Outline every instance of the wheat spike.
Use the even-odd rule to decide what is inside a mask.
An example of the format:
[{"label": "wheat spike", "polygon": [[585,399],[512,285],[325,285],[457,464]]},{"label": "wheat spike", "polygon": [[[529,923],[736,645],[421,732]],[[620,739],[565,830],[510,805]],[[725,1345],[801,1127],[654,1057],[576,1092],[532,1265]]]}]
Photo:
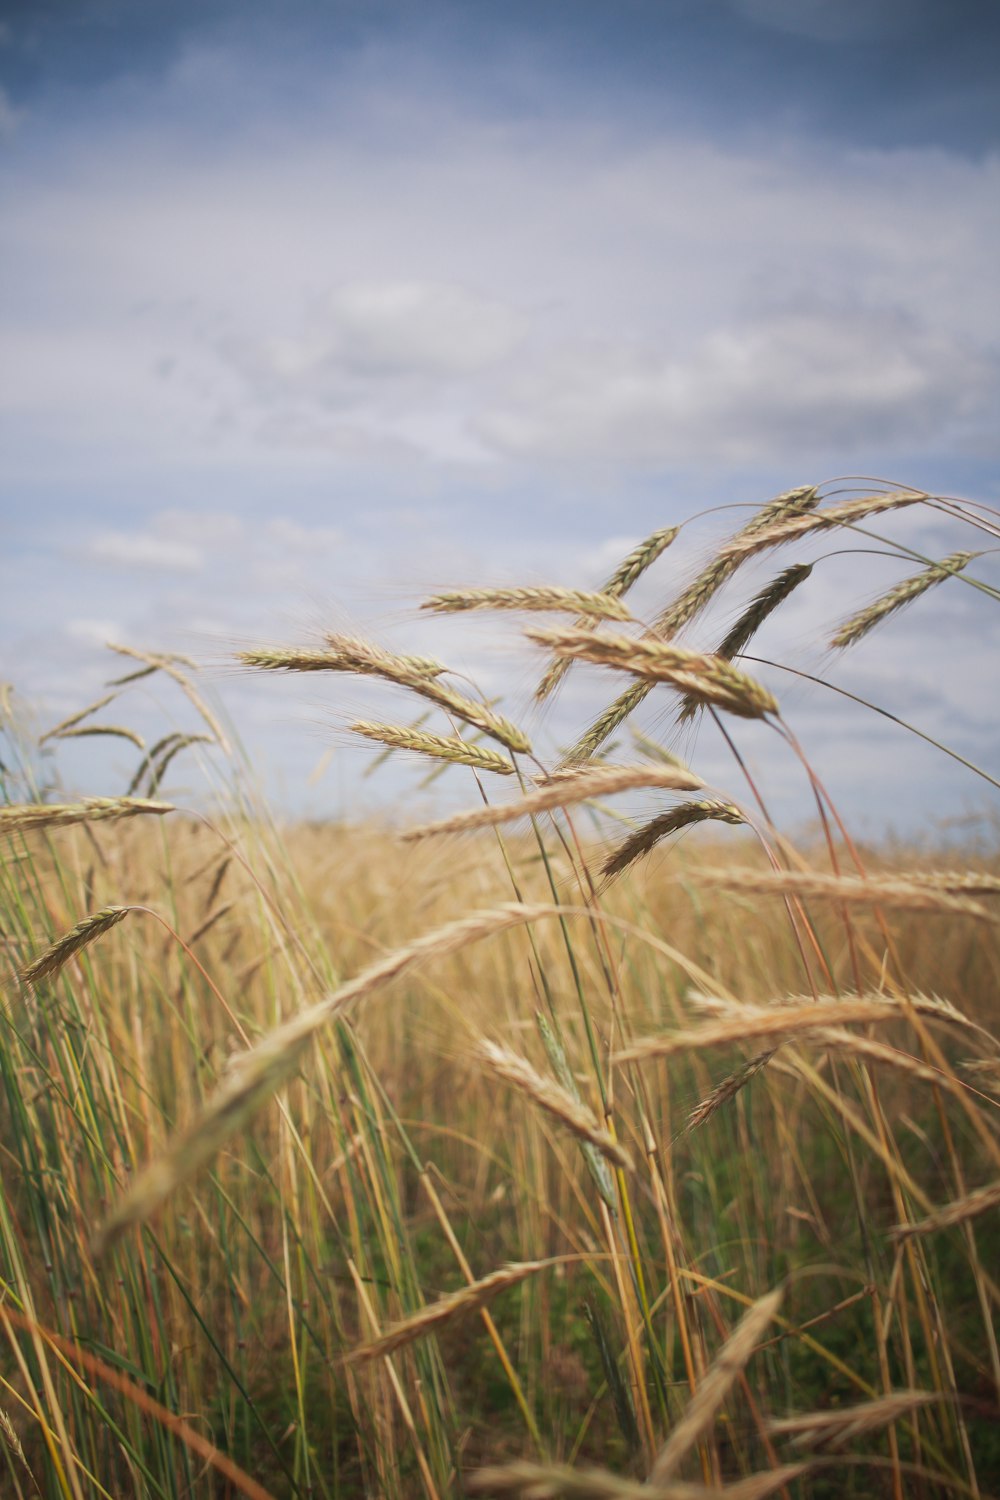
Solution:
[{"label": "wheat spike", "polygon": [[[707,605],[740,564],[742,558],[729,559],[720,554],[698,576],[655,620],[651,634],[657,638],[669,641]],[[655,684],[651,680],[634,684],[617,698],[583,734],[568,755],[569,760],[588,760],[619,726],[646,698]],[[819,495],[816,486],[802,486],[782,494],[766,504],[738,533],[735,540],[750,538],[780,522],[801,518],[818,503]]]},{"label": "wheat spike", "polygon": [[680,1417],[654,1463],[649,1476],[650,1485],[662,1484],[671,1479],[682,1460],[711,1424],[718,1409],[751,1356],[760,1338],[778,1310],[784,1293],[778,1288],[757,1300],[747,1311],[718,1353],[712,1366],[702,1378],[686,1409]]},{"label": "wheat spike", "polygon": [[401,726],[357,720],[350,727],[353,732],[395,749],[407,750],[441,760],[468,765],[503,775],[513,774],[515,768],[511,761],[496,751],[469,742],[457,736],[446,737]]},{"label": "wheat spike", "polygon": [[808,872],[778,871],[757,871],[749,869],[717,869],[700,867],[690,873],[690,879],[715,888],[764,895],[782,896],[789,894],[854,904],[881,905],[916,910],[949,912],[958,915],[966,915],[989,922],[997,922],[1000,917],[963,894],[953,894],[937,885],[901,876],[854,877]]},{"label": "wheat spike", "polygon": [[894,1226],[889,1233],[898,1241],[914,1235],[923,1235],[954,1226],[1000,1205],[1000,1180],[971,1193],[961,1199],[954,1201],[926,1218],[916,1222]]},{"label": "wheat spike", "polygon": [[775,1054],[776,1048],[768,1048],[759,1052],[736,1069],[711,1090],[689,1113],[681,1133],[687,1133],[703,1125],[720,1109],[724,1107],[764,1068]]},{"label": "wheat spike", "polygon": [[859,641],[888,616],[909,604],[932,587],[948,578],[961,572],[973,557],[972,553],[959,551],[903,581],[877,600],[842,623],[831,638],[831,647],[844,648]]},{"label": "wheat spike", "polygon": [[495,1296],[556,1263],[553,1259],[507,1264],[496,1271],[422,1308],[411,1316],[392,1325],[376,1338],[352,1350],[345,1358],[346,1364],[355,1364],[386,1356],[455,1320],[487,1305]]},{"label": "wheat spike", "polygon": [[432,659],[394,655],[379,647],[352,637],[327,635],[327,649],[322,651],[280,650],[258,650],[238,653],[238,659],[250,666],[273,670],[305,671],[318,670],[342,671],[377,677],[412,691],[494,738],[515,752],[530,753],[530,741],[520,729],[482,703],[466,697],[435,680],[446,669]]},{"label": "wheat spike", "polygon": [[169,654],[160,654],[145,652],[124,645],[108,642],[108,648],[117,653],[141,661],[146,669],[162,671],[176,682],[206,724],[221,749],[227,754],[232,753],[228,739],[217,717],[196,689],[188,676],[175,665],[178,661],[192,669],[196,669],[195,663],[189,659]]},{"label": "wheat spike", "polygon": [[778,712],[777,701],[760,683],[718,656],[690,651],[652,637],[637,638],[569,627],[527,630],[527,638],[553,649],[560,654],[616,668],[671,685],[695,699],[744,717],[757,718]]},{"label": "wheat spike", "polygon": [[502,610],[540,612],[569,612],[589,618],[629,621],[633,617],[619,598],[611,594],[556,587],[469,589],[438,594],[424,601],[419,608],[438,613],[450,613],[479,610]]},{"label": "wheat spike", "polygon": [[132,908],[128,906],[108,906],[84,918],[41,953],[18,970],[18,977],[24,985],[33,986],[57,973],[71,958],[123,920]]},{"label": "wheat spike", "polygon": [[672,790],[698,790],[704,785],[693,773],[669,766],[652,766],[647,764],[621,767],[596,767],[567,780],[559,779],[509,804],[485,806],[430,824],[419,826],[403,833],[404,840],[416,840],[433,835],[455,833],[493,826],[593,798],[639,788],[655,787]]},{"label": "wheat spike", "polygon": [[118,694],[110,693],[65,719],[41,736],[38,741],[39,746],[45,743],[50,739],[57,737],[67,730],[76,726],[92,714],[99,711],[109,705]]},{"label": "wheat spike", "polygon": [[[679,533],[680,527],[674,526],[655,531],[635,547],[622,561],[611,575],[601,590],[602,594],[623,597],[642,575],[673,542]],[[544,701],[561,681],[571,664],[568,659],[556,657],[547,669],[535,693],[536,701]],[[574,622],[580,626],[587,623],[586,618],[579,618]]]},{"label": "wheat spike", "polygon": [[625,840],[608,856],[601,868],[601,873],[605,878],[605,885],[647,853],[660,841],[683,828],[708,820],[717,820],[739,825],[745,821],[741,812],[735,805],[711,799],[685,803],[651,820]]},{"label": "wheat spike", "polygon": [[770,1436],[789,1437],[795,1445],[812,1449],[836,1451],[866,1433],[878,1429],[920,1407],[944,1399],[940,1393],[916,1390],[892,1391],[873,1401],[858,1405],[798,1414],[769,1422],[767,1428]]},{"label": "wheat spike", "polygon": [[46,738],[61,740],[94,736],[107,736],[124,738],[141,750],[145,750],[145,742],[140,734],[128,727],[116,725],[88,725],[65,728],[57,732],[52,730]]},{"label": "wheat spike", "polygon": [[176,810],[171,804],[132,797],[108,798],[91,797],[72,804],[16,804],[0,807],[0,834],[11,835],[45,828],[149,814],[162,815]]},{"label": "wheat spike", "polygon": [[580,1140],[588,1142],[617,1167],[630,1171],[634,1167],[630,1155],[597,1121],[590,1110],[561,1085],[539,1073],[528,1061],[510,1049],[484,1039],[478,1050],[478,1055],[494,1073],[529,1098],[543,1110],[561,1123]]},{"label": "wheat spike", "polygon": [[[812,572],[812,564],[796,564],[781,573],[757,594],[729,631],[717,649],[716,655],[730,661],[741,653],[766,620],[779,606]],[[694,716],[698,705],[689,699],[681,710],[678,722],[685,722]]]},{"label": "wheat spike", "polygon": [[926,493],[913,491],[900,491],[885,494],[868,496],[810,514],[794,515],[754,531],[741,533],[723,547],[719,555],[721,559],[740,561],[761,551],[799,538],[813,532],[839,526],[848,526],[874,515],[925,501],[930,497]]}]

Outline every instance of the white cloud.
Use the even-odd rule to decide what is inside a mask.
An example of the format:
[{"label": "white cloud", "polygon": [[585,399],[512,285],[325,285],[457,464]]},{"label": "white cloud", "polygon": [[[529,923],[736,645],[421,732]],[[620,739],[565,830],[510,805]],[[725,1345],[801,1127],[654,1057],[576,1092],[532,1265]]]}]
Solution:
[{"label": "white cloud", "polygon": [[111,564],[127,568],[136,568],[160,571],[188,573],[201,571],[205,565],[205,556],[202,550],[188,542],[168,539],[156,534],[109,531],[95,537],[84,546],[87,554],[94,562]]},{"label": "white cloud", "polygon": [[123,632],[118,622],[111,619],[72,618],[66,622],[65,629],[71,640],[85,645],[104,646],[108,641],[120,639]]},{"label": "white cloud", "polygon": [[485,440],[513,454],[690,464],[764,462],[781,450],[791,462],[804,453],[849,456],[875,443],[923,445],[931,431],[941,443],[955,437],[993,442],[992,416],[1000,396],[1000,358],[983,353],[974,343],[931,330],[899,312],[848,308],[775,312],[760,320],[713,331],[679,357],[664,360],[648,349],[610,345],[560,352],[549,364],[518,379],[504,405],[480,419]]}]

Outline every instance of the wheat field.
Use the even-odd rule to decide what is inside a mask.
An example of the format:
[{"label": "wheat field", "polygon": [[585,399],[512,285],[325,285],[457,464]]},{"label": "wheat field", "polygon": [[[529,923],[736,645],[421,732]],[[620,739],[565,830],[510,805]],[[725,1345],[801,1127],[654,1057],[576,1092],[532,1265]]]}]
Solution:
[{"label": "wheat field", "polygon": [[[466,789],[461,809],[432,820],[286,821],[248,790],[236,734],[193,661],[127,646],[106,697],[35,737],[9,694],[4,707],[3,940],[0,1438],[4,1494],[15,1496],[353,1496],[698,1497],[983,1496],[1000,1492],[1000,1010],[1000,872],[995,829],[942,850],[927,837],[860,846],[782,715],[780,685],[749,660],[756,635],[814,573],[783,551],[831,534],[841,548],[877,544],[910,571],[868,606],[829,620],[830,651],[852,650],[931,589],[974,589],[984,610],[1000,599],[983,564],[1000,520],[982,506],[908,489],[799,487],[755,510],[703,566],[672,565],[683,527],[662,528],[633,550],[600,586],[451,590],[423,601],[429,614],[497,611],[496,627],[534,645],[539,717],[569,674],[593,669],[609,705],[551,760],[536,757],[527,728],[438,661],[344,634],[239,652],[238,668],[266,695],[273,673],[349,675],[384,689],[384,719],[357,719],[344,729],[379,756],[406,757]],[[763,725],[812,785],[814,831],[796,840],[772,822],[738,749],[745,724]],[[135,774],[116,796],[58,785],[40,748],[102,733],[130,745]],[[697,723],[732,747],[732,778],[717,786],[631,718],[654,691],[670,726]],[[128,723],[131,684],[160,676],[198,721],[148,744]],[[967,547],[933,559],[877,529],[893,512],[935,513]],[[170,795],[208,747],[233,772],[209,804]],[[654,565],[665,582],[658,613],[636,617],[625,598]],[[941,745],[942,776],[971,775],[993,797],[998,782]],[[723,639],[705,640],[704,612],[722,592],[734,607]],[[740,568],[775,552],[772,579],[748,596]]]}]

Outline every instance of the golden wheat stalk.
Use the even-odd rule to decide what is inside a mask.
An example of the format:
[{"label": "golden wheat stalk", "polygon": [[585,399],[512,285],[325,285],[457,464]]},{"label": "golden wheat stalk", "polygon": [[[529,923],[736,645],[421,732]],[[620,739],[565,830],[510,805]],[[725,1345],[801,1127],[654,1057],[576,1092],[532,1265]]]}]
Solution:
[{"label": "golden wheat stalk", "polygon": [[174,655],[145,652],[120,644],[108,642],[108,648],[117,653],[144,663],[147,669],[160,670],[176,682],[206,724],[221,749],[227,754],[232,753],[229,741],[217,717],[196,689],[188,676],[174,664],[179,661],[196,671],[196,664],[189,659]]},{"label": "golden wheat stalk", "polygon": [[860,877],[823,874],[815,872],[767,871],[700,867],[689,872],[689,877],[698,883],[718,889],[770,896],[794,895],[853,904],[867,904],[970,916],[988,922],[997,922],[1000,917],[963,894],[953,894],[937,885],[910,879],[905,875]]},{"label": "golden wheat stalk", "polygon": [[[635,547],[622,561],[611,575],[601,590],[601,594],[623,597],[643,574],[673,542],[679,533],[680,527],[674,526],[655,531]],[[555,688],[568,670],[571,663],[567,658],[556,658],[545,672],[535,693],[536,701],[543,701]],[[579,618],[574,622],[580,626],[587,623],[586,618]]]},{"label": "golden wheat stalk", "polygon": [[96,1251],[102,1252],[132,1225],[146,1219],[177,1187],[213,1157],[229,1136],[246,1127],[258,1110],[294,1075],[315,1035],[355,1003],[430,960],[445,956],[497,933],[561,913],[559,906],[511,904],[474,914],[437,928],[381,959],[323,999],[300,1012],[265,1037],[253,1049],[235,1058],[219,1087],[184,1130],[176,1135],[162,1156],[141,1170],[98,1236]]},{"label": "golden wheat stalk", "polygon": [[605,885],[650,851],[663,839],[685,828],[707,820],[723,821],[732,824],[743,824],[745,820],[739,808],[734,805],[717,800],[707,799],[685,803],[651,820],[625,839],[605,860],[600,871],[605,880]]},{"label": "golden wheat stalk", "polygon": [[648,1478],[651,1486],[669,1481],[688,1452],[710,1427],[719,1408],[750,1358],[762,1335],[778,1311],[783,1295],[782,1288],[777,1288],[759,1299],[749,1308],[717,1354],[712,1366],[701,1379],[685,1410],[675,1424],[667,1441],[654,1462]]},{"label": "golden wheat stalk", "polygon": [[17,804],[0,807],[0,836],[34,831],[45,828],[143,815],[162,815],[176,810],[171,804],[132,797],[109,798],[91,797],[72,804]]},{"label": "golden wheat stalk", "polygon": [[47,738],[62,740],[95,736],[107,736],[124,738],[141,750],[145,750],[145,742],[140,734],[128,727],[116,725],[87,725],[63,729],[57,733],[51,732]]},{"label": "golden wheat stalk", "polygon": [[18,977],[24,985],[33,986],[57,973],[69,960],[124,919],[133,907],[113,905],[105,907],[83,919],[37,956],[18,970]]},{"label": "golden wheat stalk", "polygon": [[388,1327],[376,1338],[352,1350],[345,1358],[344,1363],[355,1364],[369,1361],[392,1354],[402,1347],[439,1330],[456,1319],[483,1308],[499,1293],[556,1264],[555,1259],[508,1264],[423,1308],[414,1314]]},{"label": "golden wheat stalk", "polygon": [[1000,894],[1000,877],[981,871],[937,871],[915,872],[907,872],[907,880],[913,884],[922,885],[956,894]]},{"label": "golden wheat stalk", "polygon": [[651,637],[636,638],[568,627],[527,630],[527,638],[552,649],[558,654],[615,668],[673,686],[698,702],[725,709],[743,717],[756,718],[778,713],[778,702],[761,684],[716,655],[694,652]]},{"label": "golden wheat stalk", "polygon": [[482,703],[464,696],[435,680],[443,670],[441,664],[427,658],[398,656],[353,637],[327,635],[327,650],[308,652],[297,650],[262,650],[239,652],[237,658],[247,665],[270,670],[302,671],[321,670],[341,671],[374,676],[412,691],[501,742],[514,752],[530,753],[530,743],[523,731]]},{"label": "golden wheat stalk", "polygon": [[420,609],[438,613],[452,613],[480,610],[502,610],[536,612],[566,612],[590,618],[630,621],[633,617],[620,598],[610,594],[550,586],[467,589],[436,594],[421,603]]},{"label": "golden wheat stalk", "polygon": [[[644,700],[655,684],[650,681],[638,681],[625,689],[619,696],[584,732],[565,757],[566,764],[584,762],[592,758],[607,740],[624,721]],[[571,658],[561,658],[567,662]]]},{"label": "golden wheat stalk", "polygon": [[39,737],[38,743],[40,747],[50,739],[58,737],[66,731],[80,724],[84,719],[106,707],[119,695],[115,693],[110,693],[68,717]]},{"label": "golden wheat stalk", "polygon": [[767,1430],[770,1436],[790,1438],[794,1445],[816,1450],[838,1450],[865,1434],[879,1429],[920,1407],[946,1399],[943,1393],[917,1390],[900,1390],[888,1393],[870,1402],[857,1405],[799,1414],[767,1422]]},{"label": "golden wheat stalk", "polygon": [[629,1152],[600,1125],[590,1110],[576,1097],[550,1077],[543,1076],[528,1061],[512,1050],[484,1039],[478,1049],[478,1055],[493,1073],[518,1090],[549,1115],[556,1119],[581,1141],[588,1142],[614,1165],[629,1172],[634,1168]]},{"label": "golden wheat stalk", "polygon": [[504,775],[512,775],[515,769],[511,761],[498,752],[469,742],[457,736],[446,737],[402,726],[356,720],[350,727],[353,732],[392,748],[406,750],[436,759],[462,764]]},{"label": "golden wheat stalk", "polygon": [[[704,609],[741,563],[742,557],[725,557],[719,554],[695,579],[655,620],[650,634],[668,642]],[[567,756],[570,761],[589,759],[630,714],[645,700],[655,684],[651,681],[640,681],[630,686],[584,732]],[[817,486],[802,486],[784,493],[765,505],[738,533],[735,540],[749,538],[781,521],[800,518],[819,502]]]},{"label": "golden wheat stalk", "polygon": [[785,1008],[797,1010],[811,1004],[838,1005],[847,999],[882,1008],[884,1019],[905,1019],[911,1010],[928,1019],[969,1029],[990,1040],[991,1034],[965,1015],[950,1001],[941,997],[916,993],[898,997],[876,992],[866,995],[780,995],[769,999],[766,1007],[748,1005],[744,1002],[692,990],[687,993],[687,1004],[704,1013],[725,1016],[734,1016],[763,1009],[770,1011]]},{"label": "golden wheat stalk", "polygon": [[933,1214],[919,1221],[894,1226],[889,1232],[894,1239],[901,1240],[916,1235],[924,1235],[962,1223],[1000,1205],[1000,1180],[975,1191],[947,1205]]},{"label": "golden wheat stalk", "polygon": [[726,560],[742,560],[762,551],[819,531],[839,526],[849,526],[870,516],[926,501],[930,498],[925,492],[909,491],[898,491],[889,493],[864,497],[843,503],[825,510],[781,519],[752,533],[741,533],[721,549],[720,558]]},{"label": "golden wheat stalk", "polygon": [[[657,617],[653,625],[653,633],[663,640],[669,640],[701,613],[741,564],[743,558],[738,554],[730,557],[724,547],[691,583]],[[799,519],[818,505],[819,495],[816,486],[802,486],[780,495],[765,505],[735,534],[733,545],[753,538],[779,524]]]},{"label": "golden wheat stalk", "polygon": [[[758,593],[736,621],[717,649],[716,655],[730,661],[740,655],[767,619],[812,572],[812,564],[796,564],[782,572]],[[684,705],[678,722],[685,722],[695,715],[698,705],[689,699]]]},{"label": "golden wheat stalk", "polygon": [[796,1005],[765,1006],[731,1005],[722,1019],[698,1026],[638,1039],[613,1056],[613,1061],[620,1063],[673,1055],[679,1051],[735,1044],[751,1038],[781,1036],[813,1031],[824,1026],[888,1022],[905,1019],[905,1011],[899,1002],[881,997],[846,996],[818,1001],[809,1000]]},{"label": "golden wheat stalk", "polygon": [[687,1133],[702,1126],[720,1109],[726,1106],[765,1067],[778,1049],[771,1047],[759,1052],[728,1075],[690,1110],[681,1133]]},{"label": "golden wheat stalk", "polygon": [[658,788],[683,791],[701,789],[704,783],[692,773],[673,767],[642,764],[622,767],[596,767],[567,780],[559,779],[509,804],[485,806],[433,823],[419,826],[405,832],[402,838],[411,841],[434,835],[455,833],[496,826],[528,816],[598,797],[640,788]]},{"label": "golden wheat stalk", "polygon": [[890,615],[909,604],[938,583],[961,572],[972,558],[972,553],[959,551],[903,581],[864,609],[843,621],[832,637],[830,643],[833,648],[844,648],[857,642]]}]

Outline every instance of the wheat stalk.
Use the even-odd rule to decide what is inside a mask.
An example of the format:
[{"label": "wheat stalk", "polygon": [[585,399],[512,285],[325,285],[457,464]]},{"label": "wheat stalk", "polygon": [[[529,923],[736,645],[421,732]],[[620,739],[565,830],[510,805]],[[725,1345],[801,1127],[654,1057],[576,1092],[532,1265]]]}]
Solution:
[{"label": "wheat stalk", "polygon": [[454,1320],[485,1307],[497,1294],[558,1263],[552,1259],[509,1264],[422,1308],[411,1316],[392,1325],[376,1338],[352,1350],[345,1358],[345,1364],[357,1364],[386,1356],[424,1336],[437,1331]]},{"label": "wheat stalk", "polygon": [[[527,638],[553,649],[559,654],[615,668],[674,686],[698,702],[710,704],[744,717],[758,718],[779,712],[777,701],[761,684],[718,656],[690,651],[652,637],[637,638],[568,627],[527,630]],[[574,753],[570,759],[580,758]]]},{"label": "wheat stalk", "polygon": [[925,501],[930,497],[925,492],[897,491],[885,494],[863,497],[813,514],[793,515],[751,533],[745,532],[738,535],[721,549],[720,559],[727,561],[741,561],[759,552],[800,538],[813,532],[839,526],[848,526],[874,515]]},{"label": "wheat stalk", "polygon": [[565,1088],[541,1074],[525,1059],[510,1049],[484,1039],[478,1049],[478,1055],[491,1071],[529,1098],[540,1108],[559,1121],[578,1139],[588,1142],[617,1167],[630,1171],[634,1168],[630,1155],[597,1121],[590,1110]]},{"label": "wheat stalk", "polygon": [[778,1311],[784,1293],[778,1288],[757,1300],[747,1311],[717,1354],[712,1366],[701,1379],[686,1409],[675,1424],[667,1441],[654,1462],[648,1478],[651,1485],[662,1484],[671,1479],[682,1460],[711,1424],[718,1409],[751,1356],[761,1336]]},{"label": "wheat stalk", "polygon": [[0,835],[10,835],[52,827],[145,815],[162,815],[176,810],[171,804],[132,797],[107,798],[91,797],[72,804],[17,804],[0,807]]},{"label": "wheat stalk", "polygon": [[247,665],[270,670],[304,671],[329,670],[375,676],[412,691],[501,742],[514,752],[530,753],[531,747],[527,736],[507,719],[495,713],[485,705],[456,692],[435,679],[446,669],[429,658],[393,655],[382,648],[352,637],[328,635],[326,649],[322,651],[282,650],[274,649],[239,652],[237,658]]},{"label": "wheat stalk", "polygon": [[916,1235],[924,1235],[962,1223],[1000,1205],[1000,1181],[975,1191],[949,1204],[923,1220],[894,1226],[889,1232],[894,1239],[901,1240]]},{"label": "wheat stalk", "polygon": [[469,589],[437,594],[424,601],[419,608],[438,613],[451,613],[479,610],[502,610],[540,612],[567,612],[590,618],[631,621],[631,613],[618,597],[607,593],[549,587],[492,588]]},{"label": "wheat stalk", "polygon": [[509,804],[484,806],[434,823],[419,826],[405,832],[402,838],[412,841],[433,835],[453,833],[494,826],[589,799],[635,789],[656,787],[671,790],[696,790],[705,785],[693,773],[666,766],[636,765],[621,767],[596,767],[568,780],[559,779]]},{"label": "wheat stalk", "polygon": [[[605,595],[611,595],[619,598],[625,595],[642,575],[673,542],[679,533],[680,527],[674,526],[655,531],[636,546],[622,561],[610,576],[601,591]],[[541,701],[551,694],[568,670],[570,663],[568,659],[556,658],[545,672],[535,693],[536,700]],[[580,626],[587,623],[586,618],[579,618],[574,622]]]},{"label": "wheat stalk", "polygon": [[941,1393],[916,1390],[901,1390],[888,1393],[869,1403],[799,1414],[767,1422],[767,1431],[772,1436],[790,1438],[795,1445],[815,1449],[837,1450],[868,1432],[876,1430],[920,1407],[944,1399]]},{"label": "wheat stalk", "polygon": [[605,885],[655,847],[658,842],[683,828],[708,820],[718,820],[733,824],[742,824],[745,820],[740,810],[735,805],[716,800],[702,800],[685,803],[653,819],[624,840],[605,860],[600,872],[605,878]]},{"label": "wheat stalk", "polygon": [[133,907],[112,905],[84,918],[36,957],[18,970],[18,977],[24,985],[33,986],[55,974],[74,956],[124,919]]},{"label": "wheat stalk", "polygon": [[794,895],[854,904],[881,905],[916,910],[949,912],[958,915],[966,915],[989,922],[997,922],[1000,917],[963,894],[953,894],[939,886],[901,876],[874,876],[865,878],[809,872],[777,871],[758,871],[746,869],[717,869],[701,867],[688,873],[689,877],[701,884],[724,890],[774,896]]},{"label": "wheat stalk", "polygon": [[515,768],[511,761],[498,752],[469,742],[457,736],[446,737],[402,726],[356,720],[350,727],[353,732],[395,749],[407,750],[441,760],[468,765],[502,775],[512,775]]},{"label": "wheat stalk", "polygon": [[857,642],[891,614],[906,606],[935,585],[963,570],[975,554],[959,551],[903,581],[864,609],[842,622],[831,639],[831,647],[844,648]]}]

